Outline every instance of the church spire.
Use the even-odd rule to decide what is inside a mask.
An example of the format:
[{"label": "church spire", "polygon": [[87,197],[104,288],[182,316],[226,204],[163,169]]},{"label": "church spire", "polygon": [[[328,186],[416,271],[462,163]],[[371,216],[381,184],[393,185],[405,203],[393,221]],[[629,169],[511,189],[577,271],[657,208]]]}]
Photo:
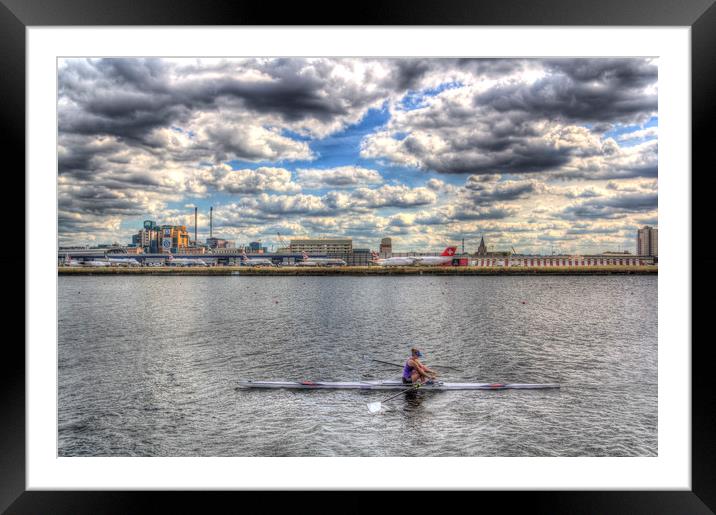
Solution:
[{"label": "church spire", "polygon": [[483,256],[487,254],[487,249],[484,241],[484,237],[481,236],[481,239],[480,244],[477,251],[477,255],[479,256]]}]

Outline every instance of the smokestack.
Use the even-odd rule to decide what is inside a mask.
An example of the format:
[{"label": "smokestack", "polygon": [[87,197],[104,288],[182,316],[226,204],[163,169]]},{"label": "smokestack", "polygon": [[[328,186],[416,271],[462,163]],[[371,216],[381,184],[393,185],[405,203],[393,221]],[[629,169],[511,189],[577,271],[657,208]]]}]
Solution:
[{"label": "smokestack", "polygon": [[210,238],[214,237],[213,236],[213,207],[214,206],[210,207]]},{"label": "smokestack", "polygon": [[195,232],[195,237],[194,244],[195,242],[195,247],[198,246],[197,233],[198,207],[195,207],[195,229],[194,234]]}]

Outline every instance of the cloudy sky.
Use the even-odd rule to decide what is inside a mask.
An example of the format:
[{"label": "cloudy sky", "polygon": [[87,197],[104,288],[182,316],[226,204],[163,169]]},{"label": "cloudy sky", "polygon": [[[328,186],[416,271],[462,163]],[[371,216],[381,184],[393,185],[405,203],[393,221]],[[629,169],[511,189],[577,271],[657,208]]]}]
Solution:
[{"label": "cloudy sky", "polygon": [[489,248],[533,252],[594,252],[623,249],[634,251],[637,226],[657,225],[657,62],[651,59],[191,59],[131,59],[69,59],[59,62],[58,219],[60,245],[128,242],[144,220],[193,226],[193,206],[199,206],[199,240],[207,238],[209,206],[214,206],[214,235],[243,243],[258,240],[270,248],[282,236],[350,236],[357,247],[377,248],[380,238],[393,237],[394,250],[440,250],[465,238],[466,250],[474,252],[483,234]]}]

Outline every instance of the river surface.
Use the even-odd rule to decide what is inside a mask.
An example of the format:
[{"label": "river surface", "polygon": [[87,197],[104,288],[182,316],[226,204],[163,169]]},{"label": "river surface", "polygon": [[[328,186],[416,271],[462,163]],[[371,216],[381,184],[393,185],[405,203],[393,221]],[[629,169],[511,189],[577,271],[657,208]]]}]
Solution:
[{"label": "river surface", "polygon": [[[60,276],[59,284],[58,401],[58,456],[657,456],[657,276],[436,277],[432,276],[367,277],[256,277]],[[411,392],[387,402],[381,413],[370,414],[365,403],[384,399],[395,392],[341,391],[236,390],[237,380],[361,380],[399,378],[400,368],[371,362],[369,358],[403,363],[412,345],[424,350],[426,364],[451,365],[465,372],[443,370],[442,380],[460,382],[559,382],[560,390]]]}]

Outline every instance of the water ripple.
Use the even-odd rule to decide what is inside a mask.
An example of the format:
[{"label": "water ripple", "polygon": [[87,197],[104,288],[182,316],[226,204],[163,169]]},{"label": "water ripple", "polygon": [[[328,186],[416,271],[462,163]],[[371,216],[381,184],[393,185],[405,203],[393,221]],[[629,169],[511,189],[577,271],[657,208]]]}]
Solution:
[{"label": "water ripple", "polygon": [[[163,277],[59,277],[59,455],[64,456],[657,456],[657,277]],[[391,393],[370,391],[235,391],[238,379],[312,380],[368,380],[398,377],[399,368],[368,361],[365,356],[401,363],[412,344],[424,350],[428,364],[449,364],[465,370],[443,375],[452,381],[559,382],[563,387],[556,391],[411,392],[386,403],[383,413],[369,414],[364,404],[385,398]]]}]

